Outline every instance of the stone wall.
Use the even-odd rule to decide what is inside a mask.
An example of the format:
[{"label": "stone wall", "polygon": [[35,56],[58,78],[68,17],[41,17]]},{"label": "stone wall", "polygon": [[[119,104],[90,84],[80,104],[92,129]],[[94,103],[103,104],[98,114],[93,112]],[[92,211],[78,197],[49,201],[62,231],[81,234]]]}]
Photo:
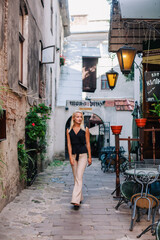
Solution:
[{"label": "stone wall", "polygon": [[[54,146],[54,110],[56,99],[57,84],[59,77],[59,59],[60,51],[57,50],[63,41],[64,32],[62,18],[60,15],[60,10],[59,1],[54,1],[53,34],[50,30],[50,15],[51,11],[50,6],[50,0],[46,0],[44,7],[40,0],[36,4],[31,0],[13,0],[0,0],[0,100],[3,101],[2,107],[6,110],[6,140],[0,141],[0,210],[19,193],[23,186],[19,180],[19,168],[17,146],[18,142],[25,143],[25,123],[26,113],[33,104],[38,104],[43,102],[47,105],[51,104],[53,110],[50,117],[47,136],[48,143],[46,157],[46,163],[50,162],[53,158]],[[23,76],[25,81],[21,83],[19,81],[19,7],[20,1],[24,7],[24,19],[24,37],[25,39],[23,61],[24,66]],[[42,48],[55,44],[55,63],[49,64],[47,65],[40,63],[41,59]],[[39,80],[43,81],[43,85],[39,84]],[[41,99],[39,96],[39,92],[42,94]],[[42,43],[41,50],[40,47],[40,43]],[[40,87],[42,91],[38,91]]]},{"label": "stone wall", "polygon": [[27,105],[23,90],[21,93],[21,95],[13,93],[8,84],[7,85],[8,79],[8,43],[8,1],[4,1],[2,6],[3,8],[3,12],[2,16],[3,20],[1,23],[1,30],[3,33],[1,37],[0,60],[0,98],[3,102],[3,107],[6,111],[6,140],[0,142],[0,158],[4,163],[0,162],[0,211],[4,206],[4,205],[13,199],[17,194],[21,188],[19,181],[19,167],[17,155],[17,144],[20,140],[24,141],[25,131],[25,121]]}]

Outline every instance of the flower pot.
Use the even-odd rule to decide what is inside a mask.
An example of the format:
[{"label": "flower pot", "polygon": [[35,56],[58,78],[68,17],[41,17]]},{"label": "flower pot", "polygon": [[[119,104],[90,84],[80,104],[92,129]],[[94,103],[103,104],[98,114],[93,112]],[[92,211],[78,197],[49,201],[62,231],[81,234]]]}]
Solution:
[{"label": "flower pot", "polygon": [[120,126],[111,126],[112,132],[114,134],[120,134],[122,129],[122,125],[118,125]]},{"label": "flower pot", "polygon": [[144,128],[146,124],[147,119],[145,118],[141,118],[139,119],[135,119],[137,126],[137,127],[142,128]]}]

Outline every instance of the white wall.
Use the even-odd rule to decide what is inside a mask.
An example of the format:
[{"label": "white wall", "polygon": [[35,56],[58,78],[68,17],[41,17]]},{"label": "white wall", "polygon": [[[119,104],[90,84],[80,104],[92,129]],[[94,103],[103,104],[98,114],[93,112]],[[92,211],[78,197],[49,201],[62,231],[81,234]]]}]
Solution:
[{"label": "white wall", "polygon": [[[127,111],[117,111],[116,112],[115,107],[108,107],[103,106],[99,107],[92,107],[92,110],[88,111],[89,110],[83,110],[84,113],[93,113],[97,115],[101,118],[103,122],[110,122],[110,125],[122,125],[122,131],[120,137],[125,137],[125,138],[129,136],[132,137],[132,117],[131,112]],[[72,116],[73,112],[79,108],[79,107],[70,106],[68,101],[67,106],[68,104],[68,109],[66,112],[65,107],[57,107],[56,109],[55,122],[55,140],[54,138],[55,144],[55,153],[54,151],[55,156],[64,156],[65,152],[65,126],[68,119]],[[115,146],[115,138],[110,128],[110,146]],[[128,147],[127,142],[122,141],[120,145],[124,147],[127,152]]]},{"label": "white wall", "polygon": [[60,80],[58,88],[57,105],[58,106],[65,106],[66,104],[66,100],[71,100],[69,99],[76,100],[81,100],[82,98],[82,65],[81,48],[81,44],[78,42],[72,41],[74,42],[66,42],[64,46],[64,54],[63,54],[66,59],[66,62],[64,66],[61,66]]},{"label": "white wall", "polygon": [[[55,134],[55,108],[57,95],[57,91],[60,73],[60,67],[59,62],[61,51],[61,46],[63,46],[64,32],[62,20],[62,18],[60,14],[60,10],[59,1],[57,0],[53,0],[53,32],[51,32],[50,28],[51,24],[50,23],[51,19],[50,14],[51,16],[50,5],[50,0],[46,0],[44,6],[44,11],[45,29],[43,47],[52,46],[50,45],[55,45],[55,62],[51,64],[46,64],[45,66],[46,88],[46,100],[45,100],[47,105],[51,104],[52,108],[52,112],[51,113],[50,118],[48,121],[47,142],[48,143],[46,156],[49,161],[53,160],[54,150],[55,152],[54,140],[56,135]],[[52,72],[52,82],[51,79],[51,70]],[[50,100],[51,94],[52,92],[52,97]]]}]

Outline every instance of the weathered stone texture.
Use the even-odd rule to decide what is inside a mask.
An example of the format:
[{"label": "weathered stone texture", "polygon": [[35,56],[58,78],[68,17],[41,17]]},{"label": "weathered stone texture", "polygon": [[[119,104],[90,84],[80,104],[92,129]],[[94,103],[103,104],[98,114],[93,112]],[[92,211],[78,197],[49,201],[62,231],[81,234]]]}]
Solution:
[{"label": "weathered stone texture", "polygon": [[6,165],[2,164],[0,164],[4,166],[1,170],[1,175],[3,187],[1,188],[0,189],[0,196],[1,196],[5,197],[1,203],[0,201],[0,209],[2,209],[5,204],[16,196],[20,189],[19,176],[19,166],[17,152],[17,145],[20,140],[24,141],[25,132],[25,128],[26,104],[25,98],[20,98],[15,95],[12,93],[5,93],[9,96],[7,96],[7,100],[4,104],[6,110],[7,109],[6,119],[7,123],[7,140],[4,140],[6,141],[0,143],[0,148],[3,152],[2,156],[2,160],[4,161]]},{"label": "weathered stone texture", "polygon": [[4,31],[1,37],[0,35],[1,40],[0,45],[0,98],[3,102],[3,108],[6,109],[6,115],[7,139],[0,143],[0,158],[5,164],[1,163],[0,174],[0,210],[10,201],[15,197],[20,190],[19,175],[19,167],[17,153],[17,144],[19,140],[24,140],[25,132],[25,120],[27,107],[27,103],[23,92],[21,89],[21,96],[12,92],[9,88],[8,83],[7,85],[8,79],[8,71],[11,69],[8,69],[8,49],[7,45],[8,37],[8,0],[2,2],[0,7],[3,7],[3,21],[1,25],[0,31]]},{"label": "weathered stone texture", "polygon": [[2,1],[0,1],[0,36],[1,34],[0,41],[0,50],[1,50],[3,45],[4,39],[4,10],[3,12],[4,8],[4,2]]}]

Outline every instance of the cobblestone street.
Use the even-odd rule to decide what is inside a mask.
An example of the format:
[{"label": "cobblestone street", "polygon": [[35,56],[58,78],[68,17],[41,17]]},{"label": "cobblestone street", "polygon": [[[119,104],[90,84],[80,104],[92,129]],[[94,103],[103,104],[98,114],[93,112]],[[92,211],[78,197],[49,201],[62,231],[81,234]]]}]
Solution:
[{"label": "cobblestone street", "polygon": [[[150,224],[147,220],[147,216],[145,214],[140,223],[136,223],[131,233],[129,230],[131,215],[129,207],[125,204],[120,207],[117,212],[114,208],[117,202],[111,194],[115,186],[115,173],[103,173],[100,168],[100,161],[94,158],[92,166],[85,170],[84,179],[83,184],[84,200],[79,210],[75,210],[70,203],[71,196],[73,185],[73,179],[71,169],[69,162],[66,162],[61,166],[56,167],[52,166],[48,167],[44,172],[39,175],[33,185],[22,191],[19,196],[16,197],[14,201],[7,205],[0,214],[0,240],[38,240],[36,239],[49,240],[99,240],[103,239],[108,240],[130,240],[137,239],[136,236],[146,227]],[[150,232],[141,237],[140,239],[150,240],[155,239]]]}]

